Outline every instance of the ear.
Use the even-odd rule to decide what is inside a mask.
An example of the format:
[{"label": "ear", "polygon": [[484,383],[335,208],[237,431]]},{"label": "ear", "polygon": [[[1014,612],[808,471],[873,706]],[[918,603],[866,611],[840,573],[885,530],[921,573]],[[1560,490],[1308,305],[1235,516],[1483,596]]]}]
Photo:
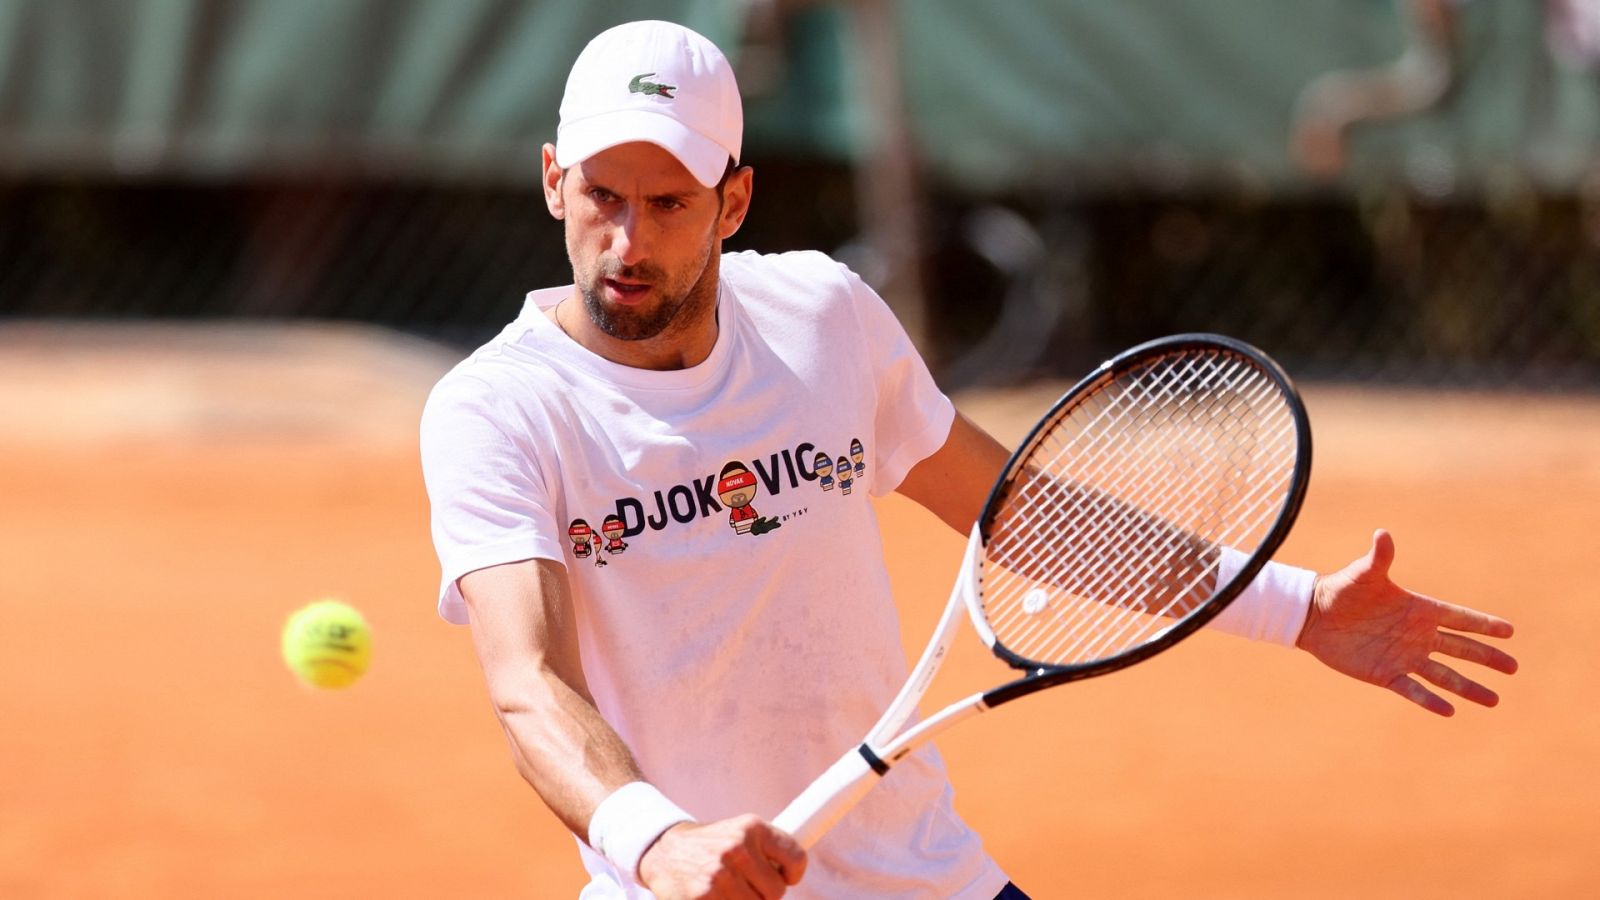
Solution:
[{"label": "ear", "polygon": [[554,145],[546,143],[542,149],[542,182],[547,208],[552,217],[558,220],[565,219],[565,207],[561,192],[561,185],[564,175],[563,171],[556,163]]},{"label": "ear", "polygon": [[724,185],[722,210],[718,225],[718,237],[724,240],[730,237],[738,231],[749,211],[753,187],[753,169],[747,166],[741,166],[729,175]]}]

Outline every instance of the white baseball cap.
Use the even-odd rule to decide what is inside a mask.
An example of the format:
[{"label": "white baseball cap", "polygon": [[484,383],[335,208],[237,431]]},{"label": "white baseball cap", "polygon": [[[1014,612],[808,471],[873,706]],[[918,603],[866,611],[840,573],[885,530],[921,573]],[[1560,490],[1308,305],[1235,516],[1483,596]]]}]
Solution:
[{"label": "white baseball cap", "polygon": [[560,109],[555,161],[563,170],[613,146],[636,141],[652,142],[672,153],[699,182],[711,188],[721,180],[730,159],[737,162],[740,153],[743,119],[741,99],[732,69],[722,52],[706,38],[684,26],[662,21],[639,21],[617,26],[599,34],[581,52],[570,71]]}]

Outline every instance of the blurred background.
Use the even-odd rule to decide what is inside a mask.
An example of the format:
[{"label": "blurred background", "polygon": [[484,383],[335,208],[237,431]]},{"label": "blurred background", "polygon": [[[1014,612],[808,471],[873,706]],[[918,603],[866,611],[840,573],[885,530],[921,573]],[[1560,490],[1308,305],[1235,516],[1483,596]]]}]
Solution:
[{"label": "blurred background", "polygon": [[[852,265],[889,300],[964,413],[1012,443],[1066,384],[1115,349],[1165,333],[1206,329],[1249,339],[1283,361],[1305,392],[1317,435],[1316,475],[1284,558],[1327,573],[1361,554],[1375,525],[1396,533],[1400,583],[1513,619],[1521,674],[1484,678],[1507,702],[1439,721],[1380,691],[1330,676],[1304,655],[1205,634],[1146,664],[941,737],[962,813],[1033,897],[1600,897],[1600,716],[1592,546],[1600,512],[1600,0],[0,0],[0,898],[574,897],[584,881],[569,836],[514,773],[465,632],[434,616],[437,580],[415,442],[421,403],[441,373],[517,314],[526,291],[569,281],[560,228],[545,212],[536,173],[571,62],[592,34],[631,18],[672,18],[728,50],[745,94],[756,203],[731,249],[825,249]],[[374,630],[373,670],[340,693],[302,690],[278,661],[278,632],[290,611],[331,594],[363,610]],[[893,495],[877,503],[908,648],[919,651],[954,574],[963,541],[918,507]],[[993,663],[970,641],[945,669],[958,686],[992,683]]]},{"label": "blurred background", "polygon": [[1342,377],[1591,388],[1600,383],[1600,70],[1600,14],[1591,0],[1032,0],[528,2],[521,0],[0,0],[0,318],[358,320],[469,347],[513,317],[525,290],[566,280],[563,247],[536,191],[539,146],[552,138],[567,67],[589,35],[631,17],[665,17],[690,25],[730,50],[749,105],[745,161],[756,168],[760,201],[734,248],[834,250],[888,295],[951,385],[1018,378],[1039,369],[1075,372],[1101,352],[1165,332],[1216,329],[1252,340],[1306,373]]}]

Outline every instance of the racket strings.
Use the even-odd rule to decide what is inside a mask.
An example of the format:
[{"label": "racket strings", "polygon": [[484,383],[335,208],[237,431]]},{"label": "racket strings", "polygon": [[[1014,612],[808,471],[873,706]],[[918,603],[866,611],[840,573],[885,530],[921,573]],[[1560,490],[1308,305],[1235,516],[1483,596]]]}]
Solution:
[{"label": "racket strings", "polygon": [[[1207,594],[1200,593],[1213,564],[1209,547],[1160,523],[1125,518],[1119,525],[1108,528],[1098,540],[1122,542],[1143,548],[1143,555],[1123,560],[1103,548],[1085,557],[1080,568],[1039,572],[1039,565],[1024,562],[1011,565],[1028,572],[1029,578],[1055,585],[1085,601],[1077,614],[1079,635],[1098,634],[1102,642],[1086,650],[1091,657],[1110,642],[1124,635],[1140,618],[1122,616],[1116,630],[1107,627],[1123,609],[1159,616],[1182,616],[1192,611]],[[1018,633],[1002,617],[996,627],[1016,634],[1007,638],[1014,643],[1024,642],[1046,626],[1059,627],[1058,621],[1028,618]],[[1072,632],[1061,632],[1058,642],[1045,651],[1036,651],[1031,655],[1043,657],[1073,656],[1086,651],[1082,642],[1065,647],[1064,641]],[[1122,577],[1107,577],[1097,584],[1090,582],[1096,571],[1120,572]],[[1039,604],[1021,606],[1024,612],[1037,613]],[[1132,599],[1111,603],[1099,601],[1103,597]],[[1165,596],[1164,606],[1151,605]]]},{"label": "racket strings", "polygon": [[1160,360],[1112,378],[1041,430],[1018,463],[1010,491],[992,517],[981,588],[983,610],[999,642],[1021,656],[1054,665],[1104,658],[1148,640],[1204,603],[1213,594],[1218,546],[1250,551],[1257,547],[1276,516],[1294,465],[1296,436],[1293,418],[1276,384],[1248,360],[1213,350]]},{"label": "racket strings", "polygon": [[[1191,540],[1177,540],[1174,530],[1158,524],[1152,528],[1144,528],[1137,532],[1130,532],[1125,528],[1119,529],[1118,539],[1136,542],[1146,541],[1146,555],[1142,565],[1132,570],[1129,578],[1122,584],[1110,584],[1107,589],[1125,595],[1133,595],[1128,583],[1145,585],[1144,590],[1149,590],[1153,572],[1175,566],[1175,557],[1187,548],[1185,564],[1192,569],[1201,568],[1202,574],[1209,571],[1209,565],[1203,568],[1194,565],[1195,561],[1204,555],[1196,553]],[[1166,607],[1155,609],[1135,604],[1130,604],[1146,611],[1164,615],[1172,614],[1172,607],[1182,604],[1185,592],[1192,589],[1186,587],[1173,594]],[[1090,620],[1089,625],[1102,625],[1114,608],[1103,605],[1089,607],[1098,614],[1098,620]],[[1103,567],[1109,562],[1102,556],[1088,559],[1090,567]],[[1153,533],[1158,543],[1149,544],[1144,533]],[[1057,582],[1064,580],[1059,574],[1054,577]],[[1116,636],[1117,632],[1105,632],[1112,637]],[[1139,519],[1128,520],[1138,523]],[[1188,610],[1180,609],[1179,614]]]},{"label": "racket strings", "polygon": [[[1102,585],[1086,585],[1083,573],[1054,571],[1035,574],[1078,595],[1080,608],[1073,613],[1077,618],[1076,628],[1058,631],[1055,642],[1029,654],[1034,657],[1052,659],[1097,658],[1129,637],[1134,626],[1144,623],[1147,631],[1158,631],[1165,627],[1162,617],[1183,617],[1211,594],[1207,589],[1214,566],[1211,547],[1154,519],[1127,519],[1099,539],[1142,549],[1142,555],[1120,560],[1103,551],[1084,560],[1087,569],[1116,572],[1120,565],[1125,571],[1122,578],[1108,577]],[[1030,617],[1017,632],[1002,621],[1000,629],[1015,632],[1012,642],[1026,642],[1049,621]],[[1132,598],[1121,602],[1102,602],[1103,596]],[[1164,605],[1152,606],[1162,595],[1167,598]],[[1124,611],[1149,614],[1145,616],[1123,615]],[[1148,639],[1142,632],[1133,638]],[[1230,540],[1224,533],[1219,542]]]},{"label": "racket strings", "polygon": [[[1168,398],[1159,394],[1150,393],[1151,386],[1135,384],[1130,389],[1118,394],[1113,402],[1106,403],[1096,418],[1083,424],[1077,435],[1089,434],[1093,436],[1089,445],[1080,446],[1075,439],[1062,441],[1060,448],[1044,468],[1052,472],[1061,468],[1063,458],[1069,454],[1089,460],[1088,466],[1092,466],[1097,462],[1106,466],[1115,465],[1119,460],[1116,455],[1106,450],[1103,446],[1114,440],[1125,439],[1128,425],[1121,423],[1107,423],[1105,417],[1122,413],[1124,407],[1133,404],[1157,404],[1166,402]],[[1017,499],[1020,505],[1034,507],[1042,518],[1055,511],[1040,506],[1025,495]],[[1171,445],[1183,437],[1179,434],[1173,434],[1167,447],[1150,447],[1144,455],[1155,460],[1159,455],[1155,450],[1171,450]],[[1029,486],[1041,484],[1046,491],[1056,490],[1059,483],[1052,478],[1041,481],[1031,482]],[[1085,475],[1092,476],[1103,473],[1086,468]],[[1261,385],[1263,392],[1270,389],[1270,385]],[[1173,418],[1169,410],[1168,419]]]},{"label": "racket strings", "polygon": [[[1060,490],[1061,480],[1053,475],[1063,469],[1063,459],[1070,454],[1079,461],[1080,475],[1086,479],[1098,477],[1105,481],[1105,470],[1116,466],[1123,458],[1107,449],[1105,445],[1118,440],[1127,443],[1129,425],[1105,422],[1106,417],[1123,414],[1124,408],[1135,404],[1146,405],[1166,403],[1169,398],[1151,391],[1163,388],[1163,384],[1147,385],[1135,382],[1126,389],[1115,393],[1111,401],[1099,398],[1102,408],[1094,419],[1083,423],[1077,434],[1066,440],[1056,440],[1061,437],[1059,422],[1055,433],[1046,439],[1061,446],[1045,465],[1029,465],[1029,469],[1043,469],[1050,477],[1028,481],[1027,487],[1052,492]],[[1142,455],[1153,461],[1161,459],[1184,435],[1172,431],[1165,447],[1147,442]],[[1041,517],[1059,512],[1024,494],[1016,496],[1012,503],[1027,508]],[[1091,435],[1091,444],[1080,444],[1077,439],[1085,434]],[[1261,385],[1262,393],[1270,389],[1270,385]],[[1146,428],[1142,433],[1159,433]],[[1173,418],[1169,409],[1167,419]]]},{"label": "racket strings", "polygon": [[[1168,497],[1166,520],[1160,526],[1187,525],[1192,533],[1208,535],[1220,534],[1226,526],[1221,511],[1239,506],[1243,497],[1227,495],[1236,491],[1224,482],[1210,503],[1204,482],[1194,478],[1192,473],[1170,465],[1163,465],[1153,455],[1142,469],[1122,473],[1124,479],[1143,483],[1146,494]],[[1037,528],[1045,521],[1069,523],[1060,540],[1070,546],[1084,539],[1091,528],[1099,528],[1108,510],[1115,516],[1118,500],[1110,493],[1092,493],[1046,478],[1044,492],[1055,494],[1055,502],[1043,503],[1038,496],[1024,498],[1023,503],[1032,503],[1032,509],[1021,520],[1025,528]],[[1045,556],[1044,545],[1034,542],[1028,546],[1036,552],[1032,558],[1023,553],[1014,557],[1031,569]],[[1082,482],[1103,485],[1107,480],[1106,473],[1089,470],[1081,474]],[[1090,558],[1085,564],[1097,568],[1105,560]],[[1141,511],[1124,512],[1120,517],[1149,515]],[[1170,441],[1168,446],[1156,448],[1162,451],[1177,449]],[[1083,503],[1085,495],[1093,498],[1087,509]],[[1289,437],[1288,431],[1279,431],[1278,438]],[[1076,509],[1067,510],[1067,503],[1076,504]]]},{"label": "racket strings", "polygon": [[[1030,480],[1022,492],[1014,495],[1013,506],[1022,509],[1008,520],[1007,537],[1036,532],[1048,522],[1067,521],[1075,523],[1079,530],[1062,534],[1063,543],[1072,543],[1082,536],[1081,531],[1095,522],[1094,516],[1117,502],[1111,494],[1098,494],[1096,506],[1089,509],[1077,508],[1069,519],[1063,504],[1081,500],[1082,492],[1059,479],[1049,476]],[[1123,480],[1143,483],[1147,493],[1171,493],[1175,484],[1185,480],[1192,484],[1199,484],[1187,473],[1162,461],[1176,450],[1181,436],[1175,434],[1163,444],[1150,444],[1145,455],[1145,467],[1137,471],[1121,470]],[[1088,461],[1077,475],[1081,482],[1092,484],[1109,482],[1111,478],[1105,469],[1116,462],[1114,455],[1097,446],[1075,447],[1075,441],[1065,441],[1050,462],[1052,468],[1059,469],[1063,455],[1073,453]],[[1054,504],[1041,500],[1040,493],[1053,495],[1058,498]],[[1209,517],[1211,524],[1218,523],[1220,513],[1213,509]],[[1043,545],[1030,541],[1031,546],[1043,551]],[[1199,507],[1190,507],[1196,511],[1205,511]]]},{"label": "racket strings", "polygon": [[[1152,422],[1164,419],[1169,423],[1177,419],[1178,413],[1168,405],[1172,400],[1172,388],[1180,378],[1193,376],[1188,373],[1169,373],[1169,377],[1154,379],[1152,384],[1133,382],[1113,397],[1093,420],[1084,422],[1077,435],[1088,434],[1102,446],[1091,444],[1079,447],[1075,439],[1063,441],[1046,468],[1053,470],[1060,468],[1066,454],[1085,455],[1089,460],[1109,464],[1116,462],[1114,455],[1102,449],[1103,445],[1119,440],[1127,442],[1128,424],[1105,422],[1107,415],[1123,415],[1127,406],[1134,406],[1134,412],[1147,411]],[[1239,400],[1246,403],[1259,400],[1274,390],[1270,382],[1259,381],[1254,384],[1256,396],[1246,396],[1241,390]],[[1238,390],[1238,378],[1223,386]],[[1159,454],[1147,451],[1144,455],[1154,458]],[[1122,424],[1121,430],[1113,430],[1114,424]],[[1055,484],[1047,482],[1046,489],[1052,489]],[[1238,405],[1230,398],[1229,405]],[[1174,434],[1173,442],[1180,437]]]},{"label": "racket strings", "polygon": [[[1086,648],[1082,643],[1068,645],[1065,640],[1075,634],[1100,636],[1102,646],[1122,637],[1142,618],[1118,614],[1127,610],[1159,617],[1180,616],[1192,611],[1206,596],[1198,592],[1211,569],[1210,545],[1200,545],[1193,538],[1159,522],[1134,521],[1121,527],[1112,526],[1097,537],[1101,547],[1076,567],[1042,571],[1036,562],[1026,561],[1019,565],[1037,573],[1041,580],[1061,587],[1080,606],[1077,629],[1064,632],[1038,656],[1049,658],[1097,657],[1098,646]],[[1017,631],[1002,617],[1000,627],[1015,635],[1014,641],[1024,642],[1046,627],[1047,620],[1029,616]],[[1145,548],[1141,557],[1121,560],[1116,547],[1106,541]],[[1120,604],[1098,602],[1098,596],[1131,598]],[[1165,604],[1155,608],[1146,604],[1164,593],[1168,598]],[[1092,581],[1096,572],[1112,572],[1098,584]],[[1021,611],[1013,608],[1011,618]]]}]

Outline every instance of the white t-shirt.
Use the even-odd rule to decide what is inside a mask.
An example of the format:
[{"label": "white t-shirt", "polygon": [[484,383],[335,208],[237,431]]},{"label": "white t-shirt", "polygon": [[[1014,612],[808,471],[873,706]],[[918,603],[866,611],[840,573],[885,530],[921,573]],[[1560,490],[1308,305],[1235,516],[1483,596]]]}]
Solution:
[{"label": "white t-shirt", "polygon": [[[653,372],[610,363],[569,340],[542,312],[572,291],[570,287],[532,292],[517,320],[440,380],[423,414],[422,453],[442,574],[438,612],[454,624],[468,620],[455,581],[478,568],[532,558],[560,560],[568,570],[585,674],[599,710],[627,743],[649,781],[703,822],[750,811],[770,818],[864,734],[898,690],[907,672],[871,497],[892,492],[912,466],[942,446],[955,414],[889,309],[857,276],[821,253],[724,255],[716,343],[707,359],[691,369]],[[954,810],[942,762],[931,745],[904,761],[812,849],[805,880],[787,895],[796,898],[994,897],[1007,880]],[[642,898],[650,895],[580,843],[591,881],[583,898]]]}]

